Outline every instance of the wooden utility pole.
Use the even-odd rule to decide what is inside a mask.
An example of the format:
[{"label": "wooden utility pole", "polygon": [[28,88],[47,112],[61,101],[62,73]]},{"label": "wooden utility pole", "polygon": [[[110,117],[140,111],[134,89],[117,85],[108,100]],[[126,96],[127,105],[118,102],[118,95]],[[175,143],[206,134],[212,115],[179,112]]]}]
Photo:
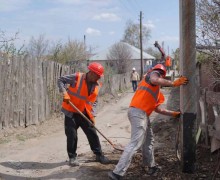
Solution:
[{"label": "wooden utility pole", "polygon": [[84,48],[85,58],[87,62],[87,67],[89,64],[89,60],[87,52],[87,51],[86,47],[87,49],[86,44],[86,35],[84,35]]},{"label": "wooden utility pole", "polygon": [[180,86],[180,108],[183,115],[181,116],[182,144],[181,142],[182,158],[182,171],[186,173],[193,173],[195,169],[195,161],[196,145],[195,141],[196,129],[195,125],[196,121],[197,109],[197,93],[196,70],[195,72],[196,66],[196,44],[195,21],[195,0],[179,0],[180,12],[180,71],[181,75],[185,76],[189,79],[189,83],[185,86]]},{"label": "wooden utility pole", "polygon": [[142,79],[143,75],[143,55],[142,40],[142,11],[140,11],[140,54],[141,64],[141,68],[140,79]]}]

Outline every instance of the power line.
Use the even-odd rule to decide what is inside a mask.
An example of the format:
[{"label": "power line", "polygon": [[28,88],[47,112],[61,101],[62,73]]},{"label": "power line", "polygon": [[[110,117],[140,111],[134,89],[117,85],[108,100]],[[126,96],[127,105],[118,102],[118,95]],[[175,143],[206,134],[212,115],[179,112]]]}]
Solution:
[{"label": "power line", "polygon": [[138,1],[139,0],[133,0],[137,3],[135,3],[139,10],[140,12],[142,9],[142,8]]},{"label": "power line", "polygon": [[[133,12],[135,11],[131,8],[129,8],[131,7],[127,5],[129,4],[124,3],[125,1],[121,0],[119,0],[119,1],[124,8],[126,9],[129,14],[133,16],[137,16],[136,12]],[[127,0],[126,1],[127,2]]]},{"label": "power line", "polygon": [[134,8],[134,6],[137,11],[138,12],[142,11],[141,10],[140,6],[139,8],[136,1],[137,0],[130,0],[127,2],[131,2],[132,6],[132,8]]}]

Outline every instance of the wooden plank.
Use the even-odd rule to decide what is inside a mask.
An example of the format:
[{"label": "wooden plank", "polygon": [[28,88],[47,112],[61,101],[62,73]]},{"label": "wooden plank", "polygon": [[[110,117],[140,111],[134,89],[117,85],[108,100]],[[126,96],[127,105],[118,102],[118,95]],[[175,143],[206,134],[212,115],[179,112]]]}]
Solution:
[{"label": "wooden plank", "polygon": [[38,75],[38,60],[39,59],[36,58],[32,59],[32,82],[31,89],[32,97],[30,97],[32,102],[32,124],[38,124],[38,97],[39,99],[38,94],[39,90],[38,89],[39,85],[38,80],[39,73]]},{"label": "wooden plank", "polygon": [[28,57],[26,55],[25,57],[21,57],[19,63],[19,69],[18,67],[19,71],[18,78],[19,83],[18,92],[19,96],[18,97],[19,115],[19,126],[25,126],[25,89],[24,91],[25,87],[25,79],[24,75],[25,77],[24,63],[24,59]]},{"label": "wooden plank", "polygon": [[49,82],[48,84],[49,79],[48,72],[48,71],[50,63],[51,62],[45,61],[47,62],[44,62],[43,70],[43,74],[44,80],[43,79],[44,86],[43,90],[44,94],[44,106],[45,118],[49,117],[50,111],[50,109],[48,101],[48,95],[47,91]]},{"label": "wooden plank", "polygon": [[199,137],[201,132],[200,131],[201,126],[203,126],[206,128],[204,129],[203,130],[205,137],[205,144],[208,145],[208,137],[207,122],[207,116],[206,103],[204,102],[204,98],[202,97],[200,97],[199,102],[200,107],[201,111],[201,120],[202,118],[201,123],[199,129],[197,133],[199,133],[198,135]]},{"label": "wooden plank", "polygon": [[19,87],[18,89],[18,69],[19,59],[17,58],[13,58],[12,63],[11,81],[11,97],[10,118],[10,125],[11,123],[13,127],[18,127],[19,125],[19,117],[18,100],[18,95],[19,97],[18,91]]},{"label": "wooden plank", "polygon": [[0,98],[2,102],[0,104],[0,129],[4,128],[3,127],[3,121],[4,103],[5,100],[3,94],[4,96],[4,87],[5,81],[4,83],[5,79],[5,60],[6,59],[2,58],[0,60]]},{"label": "wooden plank", "polygon": [[10,107],[11,97],[11,80],[12,82],[11,74],[12,64],[11,59],[8,58],[7,60],[6,69],[5,83],[4,96],[5,99],[4,108],[4,124],[6,128],[11,127],[10,120],[11,122],[10,117],[10,111],[11,105]]},{"label": "wooden plank", "polygon": [[32,80],[32,72],[31,74],[32,68],[31,69],[32,65],[32,58],[31,60],[29,56],[28,58],[25,59],[25,125],[28,126],[32,124],[32,88],[31,90],[32,82],[31,84]]},{"label": "wooden plank", "polygon": [[39,90],[38,97],[39,95],[38,100],[38,121],[41,122],[45,120],[45,109],[44,105],[45,107],[44,101],[45,95],[43,89],[43,82],[44,78],[42,68],[43,70],[43,63],[44,62],[40,61],[38,63],[38,92]]},{"label": "wooden plank", "polygon": [[200,136],[202,131],[200,126],[196,134],[196,145],[198,143],[199,139]]}]

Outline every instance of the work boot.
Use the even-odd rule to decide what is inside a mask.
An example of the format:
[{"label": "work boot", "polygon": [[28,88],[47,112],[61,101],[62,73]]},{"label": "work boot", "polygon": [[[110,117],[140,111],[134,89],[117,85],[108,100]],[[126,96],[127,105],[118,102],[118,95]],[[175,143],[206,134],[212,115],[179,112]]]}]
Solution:
[{"label": "work boot", "polygon": [[162,168],[159,166],[157,165],[153,167],[148,167],[148,171],[147,174],[149,175],[153,175],[158,172],[160,172]]},{"label": "work boot", "polygon": [[110,160],[102,154],[100,155],[96,155],[96,161],[101,163],[102,164],[109,164],[110,162]]},{"label": "work boot", "polygon": [[69,165],[73,167],[75,166],[79,166],[79,163],[76,157],[74,158],[70,158],[69,161]]},{"label": "work boot", "polygon": [[110,171],[112,172],[108,172],[108,179],[113,180],[121,180],[122,178],[123,177],[119,175],[114,173],[115,172]]}]

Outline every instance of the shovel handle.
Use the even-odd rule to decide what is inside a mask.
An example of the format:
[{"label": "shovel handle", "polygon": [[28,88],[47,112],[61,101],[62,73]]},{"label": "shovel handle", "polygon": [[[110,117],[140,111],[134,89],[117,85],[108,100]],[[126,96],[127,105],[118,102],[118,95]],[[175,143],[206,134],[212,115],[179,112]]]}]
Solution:
[{"label": "shovel handle", "polygon": [[100,130],[96,128],[94,124],[81,112],[70,100],[69,103],[81,116],[95,128],[107,141],[111,144],[114,149],[118,150],[123,151],[122,149],[116,148],[114,144],[103,134]]}]

